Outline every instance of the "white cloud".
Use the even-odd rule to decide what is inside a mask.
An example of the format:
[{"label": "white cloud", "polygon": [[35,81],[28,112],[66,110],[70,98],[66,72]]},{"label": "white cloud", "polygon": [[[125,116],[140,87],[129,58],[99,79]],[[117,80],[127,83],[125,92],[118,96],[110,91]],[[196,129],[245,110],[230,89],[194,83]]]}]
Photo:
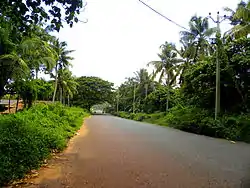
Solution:
[{"label": "white cloud", "polygon": [[[85,12],[82,13],[81,20],[88,19],[88,23],[85,24],[81,23],[76,24],[73,28],[66,27],[60,31],[59,35],[60,39],[68,42],[69,49],[77,50],[72,54],[75,59],[73,62],[74,67],[73,72],[76,76],[89,75],[98,76],[119,85],[127,77],[133,75],[133,72],[141,68],[145,67],[148,62],[153,60],[158,59],[157,54],[159,51],[159,46],[166,41],[178,43],[179,39],[179,33],[182,29],[169,22],[156,14],[143,5],[137,0],[89,0]],[[144,1],[181,25],[188,27],[188,22],[191,16],[196,13],[200,16],[207,16],[210,11],[215,16],[217,11],[226,6],[235,8],[239,1],[237,0],[184,0],[175,1],[153,0],[146,0]],[[224,22],[222,28],[229,28]]]}]

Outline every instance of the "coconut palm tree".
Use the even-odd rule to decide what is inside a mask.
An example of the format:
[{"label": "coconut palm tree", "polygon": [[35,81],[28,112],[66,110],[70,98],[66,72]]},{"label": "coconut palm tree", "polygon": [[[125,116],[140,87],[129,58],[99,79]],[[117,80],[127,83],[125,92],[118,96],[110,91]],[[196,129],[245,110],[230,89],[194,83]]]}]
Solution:
[{"label": "coconut palm tree", "polygon": [[178,70],[176,75],[180,76],[179,77],[179,83],[180,85],[184,83],[184,76],[185,72],[189,67],[191,65],[192,61],[191,56],[192,58],[194,54],[192,54],[195,50],[190,46],[183,41],[180,41],[180,42],[182,45],[180,49],[180,50],[176,48],[174,49],[178,55],[178,56],[182,58],[182,62],[178,65]]},{"label": "coconut palm tree", "polygon": [[58,71],[71,66],[70,60],[73,60],[74,58],[68,55],[73,52],[75,51],[73,50],[66,50],[67,44],[66,42],[60,42],[59,39],[55,39],[57,40],[54,40],[53,45],[52,45],[54,50],[56,51],[58,57],[57,62],[55,68],[55,75],[51,74],[51,76],[55,78],[55,85],[53,97],[53,102],[55,101],[56,93],[57,93],[58,81],[58,75],[59,77]]},{"label": "coconut palm tree", "polygon": [[46,72],[50,71],[54,67],[56,63],[57,55],[54,50],[48,43],[47,41],[40,40],[42,39],[38,37],[34,37],[34,38],[25,38],[20,46],[22,50],[23,56],[26,60],[30,69],[33,74],[34,71],[37,80],[38,78],[38,72],[41,70]]},{"label": "coconut palm tree", "polygon": [[155,76],[159,76],[159,82],[162,83],[166,83],[166,84],[171,86],[172,85],[176,83],[176,77],[179,76],[175,73],[178,73],[178,64],[179,66],[182,61],[183,63],[183,59],[177,57],[177,53],[175,50],[175,45],[171,43],[165,42],[165,44],[161,45],[160,50],[161,48],[161,53],[159,54],[158,55],[160,59],[161,60],[156,61],[152,61],[148,63],[148,66],[153,65],[154,69],[153,78],[154,79],[157,77]]},{"label": "coconut palm tree", "polygon": [[24,53],[23,49],[22,48],[22,43],[20,44],[14,44],[11,39],[10,32],[10,28],[6,27],[7,28],[1,27],[0,30],[0,96],[1,98],[4,94],[4,88],[8,81],[13,79],[16,80],[21,78],[29,73],[29,68],[27,63],[23,57]]},{"label": "coconut palm tree", "polygon": [[[160,59],[160,61],[153,61],[148,63],[148,65],[153,65],[154,69],[153,78],[155,78],[158,74],[159,76],[159,83],[163,83],[167,85],[169,91],[171,86],[172,86],[176,83],[177,77],[178,76],[180,71],[179,67],[183,59],[177,57],[177,53],[175,50],[175,45],[171,43],[165,42],[165,44],[161,45],[161,53],[159,54],[158,55]],[[166,109],[168,109],[169,103],[169,93],[168,95],[168,99],[166,105]],[[165,80],[165,82],[162,81]]]},{"label": "coconut palm tree", "polygon": [[191,18],[189,22],[189,30],[191,31],[182,31],[180,32],[182,44],[185,46],[185,56],[190,58],[191,59],[195,62],[200,58],[206,55],[209,55],[209,47],[210,45],[208,41],[209,37],[216,32],[216,28],[209,28],[208,20],[207,18],[197,17],[196,15],[192,17]]},{"label": "coconut palm tree", "polygon": [[58,83],[60,94],[59,92],[60,98],[60,102],[65,104],[65,100],[66,96],[68,101],[67,100],[68,106],[70,103],[70,98],[72,98],[74,93],[77,93],[77,88],[78,84],[75,77],[73,77],[72,72],[67,68],[63,68],[65,69],[60,69],[58,73]]},{"label": "coconut palm tree", "polygon": [[154,84],[151,74],[150,76],[147,70],[148,69],[141,68],[143,69],[139,69],[141,70],[135,72],[134,75],[135,73],[135,81],[138,82],[138,87],[140,88],[138,88],[141,92],[141,94],[145,96],[145,100],[147,97],[148,93],[151,88],[151,91],[154,85],[152,84]]},{"label": "coconut palm tree", "polygon": [[232,14],[230,20],[232,21],[232,25],[234,25],[234,27],[227,32],[229,36],[232,36],[236,38],[239,38],[244,36],[247,37],[250,32],[250,1],[248,0],[248,2],[241,1],[238,5],[236,11],[233,10],[227,7],[224,9]]}]

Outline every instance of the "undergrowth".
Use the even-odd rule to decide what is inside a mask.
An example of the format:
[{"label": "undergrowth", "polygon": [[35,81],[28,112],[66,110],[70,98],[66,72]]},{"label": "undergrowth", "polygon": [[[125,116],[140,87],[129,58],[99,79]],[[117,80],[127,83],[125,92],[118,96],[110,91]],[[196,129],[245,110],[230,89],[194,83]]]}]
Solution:
[{"label": "undergrowth", "polygon": [[49,157],[52,150],[62,151],[66,147],[68,139],[73,136],[82,124],[84,117],[89,114],[80,108],[66,107],[60,104],[38,104],[27,110],[15,114],[0,116],[0,186],[13,180],[21,178],[28,172],[33,169],[38,169],[45,159]]}]

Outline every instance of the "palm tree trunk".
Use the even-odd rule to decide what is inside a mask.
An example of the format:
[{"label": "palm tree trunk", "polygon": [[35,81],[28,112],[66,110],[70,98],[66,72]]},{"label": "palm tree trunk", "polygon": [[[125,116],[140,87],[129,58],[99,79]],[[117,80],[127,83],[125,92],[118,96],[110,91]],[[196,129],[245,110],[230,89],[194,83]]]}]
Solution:
[{"label": "palm tree trunk", "polygon": [[16,113],[18,111],[19,99],[19,94],[17,98],[16,109]]},{"label": "palm tree trunk", "polygon": [[68,106],[70,106],[70,98],[68,93]]},{"label": "palm tree trunk", "polygon": [[63,93],[63,104],[66,105],[66,97]]},{"label": "palm tree trunk", "polygon": [[63,91],[61,86],[60,89],[60,102],[63,103]]},{"label": "palm tree trunk", "polygon": [[38,79],[38,69],[35,70],[36,74],[36,79]]},{"label": "palm tree trunk", "polygon": [[66,105],[65,104],[65,97],[63,87],[62,89],[62,104]]},{"label": "palm tree trunk", "polygon": [[198,61],[196,60],[197,58],[200,45],[200,40],[199,40],[197,45],[195,54],[194,59],[194,63],[195,63]]},{"label": "palm tree trunk", "polygon": [[52,101],[54,104],[56,95],[57,90],[58,80],[58,72],[57,68],[58,64],[56,64],[55,71],[55,85],[53,97]]},{"label": "palm tree trunk", "polygon": [[8,108],[10,114],[10,105],[11,95],[9,95]]},{"label": "palm tree trunk", "polygon": [[166,111],[168,111],[169,107],[169,87],[168,89],[167,98],[166,107]]}]

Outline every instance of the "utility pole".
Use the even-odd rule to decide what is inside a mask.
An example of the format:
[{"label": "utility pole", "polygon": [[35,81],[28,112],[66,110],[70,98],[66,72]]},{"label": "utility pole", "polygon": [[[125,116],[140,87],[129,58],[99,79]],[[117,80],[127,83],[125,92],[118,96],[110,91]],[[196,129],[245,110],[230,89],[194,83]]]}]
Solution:
[{"label": "utility pole", "polygon": [[136,91],[135,93],[136,89],[136,84],[134,82],[134,86],[133,97],[133,115],[135,112],[135,97]]},{"label": "utility pole", "polygon": [[119,111],[119,88],[117,91],[117,106],[116,104],[117,114]]},{"label": "utility pole", "polygon": [[148,82],[145,86],[145,99],[147,99],[148,93]]},{"label": "utility pole", "polygon": [[220,88],[221,84],[220,83],[220,70],[219,53],[220,47],[219,43],[220,35],[220,23],[226,19],[228,18],[225,14],[222,18],[219,14],[219,12],[217,12],[217,19],[215,20],[211,17],[211,13],[210,12],[208,18],[210,18],[213,22],[217,24],[217,30],[216,35],[217,41],[216,46],[217,44],[216,55],[216,91],[215,108],[215,119],[217,119],[220,112],[220,99],[221,95]]},{"label": "utility pole", "polygon": [[[217,44],[216,61],[216,93],[215,110],[215,120],[216,120],[218,115],[220,112],[220,92],[221,94],[220,89],[220,67],[219,56],[219,52],[220,48],[218,43],[220,42],[217,40]],[[217,39],[219,39],[218,37],[220,37],[220,18],[219,13],[218,11],[217,16]]]},{"label": "utility pole", "polygon": [[168,111],[169,107],[170,91],[170,76],[168,72],[167,79],[167,95],[166,108],[166,113]]}]

